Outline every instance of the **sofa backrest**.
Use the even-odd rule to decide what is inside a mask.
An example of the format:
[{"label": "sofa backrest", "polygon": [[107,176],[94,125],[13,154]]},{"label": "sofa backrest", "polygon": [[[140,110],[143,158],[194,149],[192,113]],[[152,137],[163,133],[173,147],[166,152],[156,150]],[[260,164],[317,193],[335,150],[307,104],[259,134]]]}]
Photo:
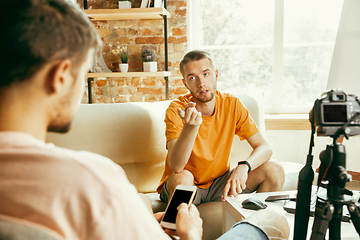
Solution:
[{"label": "sofa backrest", "polygon": [[[166,148],[164,116],[166,110],[171,101],[162,101],[154,103],[126,103],[104,104],[82,104],[73,121],[71,130],[67,134],[47,133],[47,142],[51,142],[58,146],[76,150],[85,150],[97,153],[105,156],[122,166],[125,171],[130,182],[135,185],[139,192],[154,192],[159,182],[164,169],[164,165],[167,152]],[[265,134],[265,129],[261,109],[257,103],[252,97],[245,95],[238,96],[250,112],[261,131]],[[247,157],[252,150],[246,141],[241,141],[236,137],[234,141],[231,158],[234,165],[238,161]]]}]

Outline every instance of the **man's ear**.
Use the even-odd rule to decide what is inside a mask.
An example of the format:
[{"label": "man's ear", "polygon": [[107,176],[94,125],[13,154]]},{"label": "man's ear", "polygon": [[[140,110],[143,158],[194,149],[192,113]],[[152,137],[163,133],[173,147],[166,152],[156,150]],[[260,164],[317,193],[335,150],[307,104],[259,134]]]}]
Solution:
[{"label": "man's ear", "polygon": [[215,69],[216,81],[218,80],[218,69]]},{"label": "man's ear", "polygon": [[50,71],[49,72],[47,80],[48,87],[51,93],[57,93],[61,92],[64,87],[69,82],[67,81],[72,81],[71,68],[71,62],[68,58],[59,62],[54,63]]}]

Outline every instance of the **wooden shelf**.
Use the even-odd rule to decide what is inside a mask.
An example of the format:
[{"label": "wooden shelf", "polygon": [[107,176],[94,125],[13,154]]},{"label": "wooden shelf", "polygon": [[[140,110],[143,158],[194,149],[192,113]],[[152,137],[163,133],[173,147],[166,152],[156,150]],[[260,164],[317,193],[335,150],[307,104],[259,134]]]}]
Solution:
[{"label": "wooden shelf", "polygon": [[308,114],[285,114],[275,115],[267,114],[265,117],[265,124],[266,130],[311,130],[311,125],[309,119]]},{"label": "wooden shelf", "polygon": [[171,76],[171,72],[169,71],[161,71],[157,72],[125,72],[127,73],[119,72],[100,73],[88,73],[86,77],[89,78],[95,78],[114,77],[167,77]]},{"label": "wooden shelf", "polygon": [[164,8],[132,8],[130,9],[98,9],[84,10],[87,15],[91,18],[91,21],[108,20],[117,20],[138,19],[163,19],[164,14],[168,17],[170,16],[169,12]]}]

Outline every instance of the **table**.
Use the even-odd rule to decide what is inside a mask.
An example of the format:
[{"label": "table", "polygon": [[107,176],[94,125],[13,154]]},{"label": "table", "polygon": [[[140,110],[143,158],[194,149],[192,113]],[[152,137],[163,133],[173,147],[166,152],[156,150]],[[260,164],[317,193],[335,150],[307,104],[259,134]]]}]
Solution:
[{"label": "table", "polygon": [[[227,201],[222,203],[222,215],[223,219],[222,224],[222,232],[224,233],[230,229],[235,223],[251,215],[256,211],[252,210],[244,209],[241,204],[243,200],[251,197],[256,198],[264,202],[265,198],[270,195],[294,194],[298,191],[281,191],[283,192],[259,193],[241,194],[237,197],[229,197]],[[293,239],[294,219],[294,214],[287,213],[283,208],[284,201],[277,201],[275,202],[266,202],[267,206],[271,209],[285,216],[289,224],[290,228],[290,235],[289,239]],[[353,224],[352,223],[342,222],[341,225],[341,239],[344,240],[359,240],[359,236]],[[307,235],[307,239],[310,239],[313,222],[314,218],[310,216]],[[326,239],[328,239],[328,235],[327,233]]]}]

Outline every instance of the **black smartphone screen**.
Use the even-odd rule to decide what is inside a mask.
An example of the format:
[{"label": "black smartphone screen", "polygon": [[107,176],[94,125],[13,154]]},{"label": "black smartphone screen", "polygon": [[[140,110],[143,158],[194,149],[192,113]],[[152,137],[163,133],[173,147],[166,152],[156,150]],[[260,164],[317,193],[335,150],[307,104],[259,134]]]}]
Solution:
[{"label": "black smartphone screen", "polygon": [[188,204],[193,192],[192,191],[188,191],[182,190],[176,189],[178,190],[175,190],[174,194],[170,202],[162,221],[173,223],[175,223],[176,218],[177,214],[177,208],[181,203],[185,203]]}]

